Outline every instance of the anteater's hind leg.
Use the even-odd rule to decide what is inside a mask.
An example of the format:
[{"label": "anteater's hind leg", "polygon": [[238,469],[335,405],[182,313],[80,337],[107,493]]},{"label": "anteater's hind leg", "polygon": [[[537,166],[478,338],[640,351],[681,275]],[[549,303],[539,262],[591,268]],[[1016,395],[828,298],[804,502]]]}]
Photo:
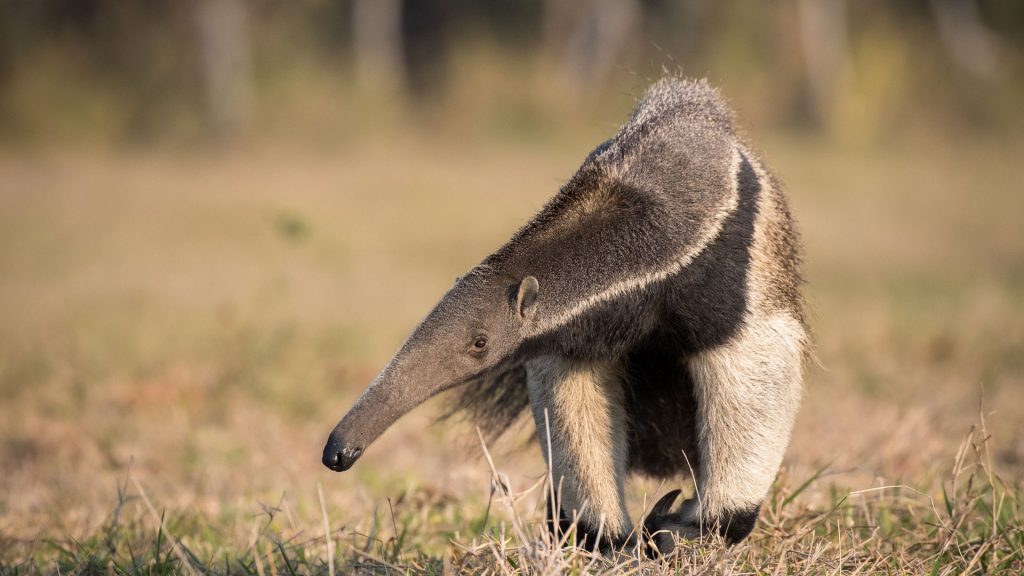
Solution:
[{"label": "anteater's hind leg", "polygon": [[688,363],[698,407],[697,426],[700,461],[697,473],[697,495],[674,513],[669,513],[671,502],[667,502],[644,523],[648,532],[655,533],[654,539],[662,553],[672,548],[672,531],[686,537],[715,530],[732,544],[744,539],[754,527],[762,501],[770,488],[783,458],[801,395],[804,331],[800,322],[787,315],[780,314],[763,319],[749,319],[737,336],[724,345],[695,355]]},{"label": "anteater's hind leg", "polygon": [[527,367],[530,400],[537,426],[539,443],[552,472],[556,500],[560,505],[561,523],[550,523],[556,533],[568,529],[573,519],[577,521],[578,541],[585,541],[587,547],[617,545],[623,542],[633,530],[625,507],[623,494],[626,471],[626,425],[622,383],[617,367],[597,362],[573,362],[553,356],[530,361]]}]

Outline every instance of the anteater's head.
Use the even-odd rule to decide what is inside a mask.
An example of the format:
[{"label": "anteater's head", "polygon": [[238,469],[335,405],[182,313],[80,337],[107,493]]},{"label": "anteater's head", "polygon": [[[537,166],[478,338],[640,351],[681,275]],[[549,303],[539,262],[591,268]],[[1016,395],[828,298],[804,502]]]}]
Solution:
[{"label": "anteater's head", "polygon": [[398,418],[438,393],[482,377],[511,359],[524,340],[536,310],[539,285],[533,276],[517,278],[494,273],[490,268],[481,267],[460,279],[415,330],[393,358],[334,429],[327,440],[322,459],[325,466],[336,471],[348,470],[371,443]]}]

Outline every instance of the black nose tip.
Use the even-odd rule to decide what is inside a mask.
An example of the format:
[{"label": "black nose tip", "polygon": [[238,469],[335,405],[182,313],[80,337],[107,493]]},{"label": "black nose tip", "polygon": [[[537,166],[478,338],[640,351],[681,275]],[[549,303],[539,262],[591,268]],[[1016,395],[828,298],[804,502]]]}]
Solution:
[{"label": "black nose tip", "polygon": [[330,450],[325,450],[322,458],[322,462],[327,468],[334,469],[340,461],[340,453],[336,451]]},{"label": "black nose tip", "polygon": [[328,442],[323,454],[322,463],[328,468],[335,471],[343,471],[348,470],[361,455],[363,451],[362,448],[347,447],[339,449],[333,442]]}]

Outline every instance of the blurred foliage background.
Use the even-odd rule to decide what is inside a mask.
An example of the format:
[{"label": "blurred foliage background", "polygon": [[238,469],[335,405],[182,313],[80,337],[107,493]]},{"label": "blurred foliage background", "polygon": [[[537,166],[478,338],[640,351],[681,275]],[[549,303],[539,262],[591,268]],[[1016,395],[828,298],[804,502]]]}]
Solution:
[{"label": "blurred foliage background", "polygon": [[781,2],[681,0],[211,0],[126,2],[117,0],[3,0],[0,4],[0,139],[12,147],[65,142],[112,145],[192,144],[205,141],[291,140],[326,144],[357,139],[391,121],[405,128],[412,122],[427,129],[529,138],[575,128],[627,106],[647,82],[667,70],[710,79],[727,93],[748,123],[758,128],[808,131],[847,141],[875,143],[909,132],[933,136],[949,131],[1003,135],[1021,130],[1024,93],[1024,4],[1002,0],[789,0]]}]

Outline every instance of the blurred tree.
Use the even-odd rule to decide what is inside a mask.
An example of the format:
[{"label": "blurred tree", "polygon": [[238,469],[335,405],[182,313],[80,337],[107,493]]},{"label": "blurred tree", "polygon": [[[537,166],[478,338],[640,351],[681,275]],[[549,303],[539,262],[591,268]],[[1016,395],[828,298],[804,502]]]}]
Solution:
[{"label": "blurred tree", "polygon": [[839,81],[847,58],[848,47],[846,9],[844,0],[798,0],[797,5],[799,17],[802,52],[811,99],[811,115],[816,125],[823,126],[831,114]]},{"label": "blurred tree", "polygon": [[200,42],[200,48],[208,114],[215,137],[224,140],[236,140],[248,132],[252,103],[251,44],[248,23],[248,4],[243,0],[196,0],[195,10]]},{"label": "blurred tree", "polygon": [[545,4],[545,44],[549,52],[554,54],[559,63],[562,74],[580,96],[602,85],[611,77],[616,65],[621,65],[625,54],[630,47],[637,45],[643,14],[643,6],[636,0],[548,0]]},{"label": "blurred tree", "polygon": [[357,82],[363,91],[393,94],[403,88],[406,74],[402,43],[401,27],[402,19],[402,0],[352,0],[352,12],[353,50]]},{"label": "blurred tree", "polygon": [[[753,125],[791,126],[809,119],[811,127],[833,133],[862,132],[867,142],[880,130],[945,123],[983,128],[1024,126],[1019,100],[1024,92],[1024,2],[1000,0],[791,0],[774,3],[697,0],[188,0],[0,0],[0,133],[8,140],[86,139],[100,142],[242,137],[280,127],[299,130],[302,125],[339,131],[354,117],[338,106],[353,86],[368,96],[357,102],[393,101],[443,114],[457,112],[437,103],[438,95],[457,94],[466,125],[481,119],[468,116],[512,107],[535,119],[588,115],[591,107],[619,101],[643,82],[666,69],[710,78],[726,90]],[[520,77],[504,78],[511,61]],[[473,82],[496,82],[483,90]]]},{"label": "blurred tree", "polygon": [[452,7],[447,0],[405,0],[402,12],[402,28],[403,53],[406,65],[407,81],[407,88],[417,101],[423,100],[432,101],[441,94],[448,81],[449,42],[451,33]]},{"label": "blurred tree", "polygon": [[194,73],[192,25],[189,4],[170,0],[154,0],[136,3],[111,0],[3,0],[0,16],[14,20],[0,25],[0,29],[16,30],[0,46],[6,53],[0,60],[5,61],[9,80],[0,86],[15,112],[15,121],[34,136],[42,126],[59,135],[79,131],[112,133],[117,137],[136,141],[156,139],[165,128],[163,120],[197,111],[198,101]]},{"label": "blurred tree", "polygon": [[954,63],[962,70],[976,79],[991,83],[999,74],[999,52],[996,37],[982,21],[977,3],[973,0],[929,0],[935,18],[940,40]]},{"label": "blurred tree", "polygon": [[445,85],[447,73],[450,7],[444,0],[353,0],[352,18],[353,34],[353,48],[358,82],[364,91],[389,94],[393,97],[406,93],[412,96],[413,103],[436,96]]}]

